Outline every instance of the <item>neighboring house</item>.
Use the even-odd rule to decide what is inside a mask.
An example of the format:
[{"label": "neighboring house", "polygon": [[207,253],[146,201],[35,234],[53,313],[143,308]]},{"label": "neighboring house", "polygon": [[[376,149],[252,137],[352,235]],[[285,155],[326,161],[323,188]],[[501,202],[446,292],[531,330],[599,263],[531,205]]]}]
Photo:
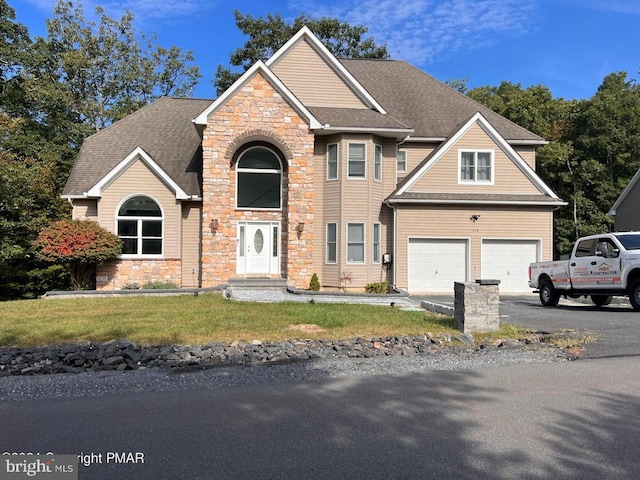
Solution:
[{"label": "neighboring house", "polygon": [[613,206],[607,214],[615,216],[614,231],[640,231],[640,170],[638,170],[618,198]]},{"label": "neighboring house", "polygon": [[91,218],[123,238],[124,253],[118,261],[100,268],[97,274],[98,289],[119,289],[127,283],[170,280],[183,287],[213,287],[237,278],[258,277],[285,279],[288,285],[306,289],[314,272],[324,287],[361,290],[366,283],[384,281],[411,292],[452,291],[454,281],[472,281],[479,278],[501,279],[501,291],[527,291],[528,263],[552,258],[553,211],[563,203],[535,173],[535,149],[545,141],[404,62],[386,60],[336,59],[308,29],[304,28],[266,62],[258,62],[215,101],[163,98],[85,140],[63,194],[72,201],[74,218]]}]

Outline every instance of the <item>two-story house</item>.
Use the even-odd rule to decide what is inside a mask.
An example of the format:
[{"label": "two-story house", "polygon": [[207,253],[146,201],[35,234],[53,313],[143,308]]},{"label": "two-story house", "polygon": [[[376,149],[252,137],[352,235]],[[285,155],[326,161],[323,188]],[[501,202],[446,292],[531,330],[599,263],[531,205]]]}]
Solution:
[{"label": "two-story house", "polygon": [[235,278],[260,277],[284,279],[288,285],[306,289],[315,272],[323,287],[361,290],[366,283],[384,281],[411,292],[452,291],[453,282],[485,278],[500,279],[502,291],[526,291],[528,262],[552,258],[553,210],[564,204],[535,173],[535,151],[545,140],[455,91],[404,61],[335,58],[307,28],[303,28],[266,62],[258,62],[216,100],[162,98],[85,140],[63,194],[73,203],[73,217],[93,219],[122,238],[123,256],[97,271],[97,289],[117,289],[128,283],[169,280],[183,287],[213,287]]}]

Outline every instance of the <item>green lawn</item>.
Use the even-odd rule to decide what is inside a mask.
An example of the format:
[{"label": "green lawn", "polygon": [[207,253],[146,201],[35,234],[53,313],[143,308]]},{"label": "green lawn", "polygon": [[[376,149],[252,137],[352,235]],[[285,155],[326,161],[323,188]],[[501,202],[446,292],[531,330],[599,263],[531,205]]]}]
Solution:
[{"label": "green lawn", "polygon": [[[455,334],[453,319],[421,312],[407,312],[385,306],[343,304],[303,303],[252,303],[225,300],[219,292],[208,294],[160,297],[86,298],[55,300],[30,300],[0,303],[0,346],[23,346],[90,341],[97,342],[123,338],[142,344],[170,343],[175,344],[202,344],[213,341],[222,342],[259,340],[272,341],[296,338],[324,338],[341,339],[362,336],[385,336],[450,333]],[[301,324],[310,324],[319,326],[324,331],[299,331],[289,327]]]}]

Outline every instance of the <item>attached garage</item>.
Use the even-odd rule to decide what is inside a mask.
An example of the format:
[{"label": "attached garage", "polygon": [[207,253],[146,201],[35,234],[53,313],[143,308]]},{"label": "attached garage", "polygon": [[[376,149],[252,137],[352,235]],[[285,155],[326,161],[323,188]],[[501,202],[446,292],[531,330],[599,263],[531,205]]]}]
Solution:
[{"label": "attached garage", "polygon": [[454,282],[466,281],[468,266],[468,241],[460,239],[446,239],[408,238],[408,289],[410,293],[429,292],[454,292]]},{"label": "attached garage", "polygon": [[528,268],[530,263],[538,261],[539,241],[535,240],[510,240],[501,239],[497,240],[482,240],[481,269],[483,279],[497,279],[501,281],[500,286],[500,292],[520,292],[529,291],[528,280]]}]

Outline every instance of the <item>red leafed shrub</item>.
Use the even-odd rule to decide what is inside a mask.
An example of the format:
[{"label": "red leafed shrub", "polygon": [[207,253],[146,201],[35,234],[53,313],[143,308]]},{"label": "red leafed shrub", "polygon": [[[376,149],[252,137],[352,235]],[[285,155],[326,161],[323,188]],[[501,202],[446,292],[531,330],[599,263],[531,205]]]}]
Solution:
[{"label": "red leafed shrub", "polygon": [[74,288],[78,290],[87,288],[92,284],[95,267],[99,263],[116,258],[121,254],[121,242],[117,235],[107,231],[95,222],[90,220],[60,220],[41,231],[35,243],[38,250],[38,256],[43,260],[68,266],[74,283]]}]

